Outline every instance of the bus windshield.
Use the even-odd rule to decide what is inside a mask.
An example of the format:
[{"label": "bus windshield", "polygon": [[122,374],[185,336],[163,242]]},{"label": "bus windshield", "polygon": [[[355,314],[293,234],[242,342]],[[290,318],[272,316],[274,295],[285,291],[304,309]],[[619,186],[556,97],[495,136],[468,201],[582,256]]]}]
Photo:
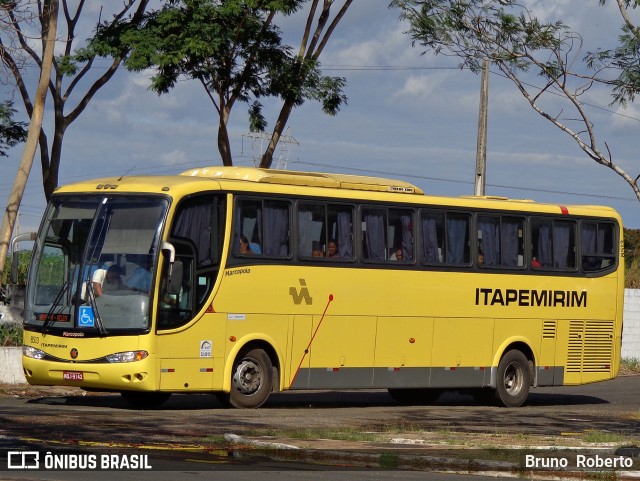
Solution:
[{"label": "bus windshield", "polygon": [[153,274],[156,270],[161,230],[169,202],[162,197],[118,196],[58,196],[50,202],[36,243],[25,303],[25,323],[45,331],[62,329],[76,335],[104,335],[124,330],[146,331],[149,326]]}]

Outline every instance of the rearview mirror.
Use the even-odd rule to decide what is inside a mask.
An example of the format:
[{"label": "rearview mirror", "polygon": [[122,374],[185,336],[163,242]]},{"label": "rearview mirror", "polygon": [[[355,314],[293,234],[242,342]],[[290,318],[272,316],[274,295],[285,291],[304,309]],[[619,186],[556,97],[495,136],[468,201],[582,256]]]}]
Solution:
[{"label": "rearview mirror", "polygon": [[27,233],[20,234],[14,237],[11,242],[12,248],[12,264],[11,269],[10,280],[12,284],[16,284],[18,281],[19,258],[19,254],[17,246],[20,242],[29,241],[34,241],[37,237],[37,233],[31,232]]},{"label": "rearview mirror", "polygon": [[174,268],[169,267],[169,271],[167,276],[167,280],[166,293],[170,295],[174,295],[179,296],[182,284],[183,268],[183,263],[180,261],[174,261],[172,265]]}]

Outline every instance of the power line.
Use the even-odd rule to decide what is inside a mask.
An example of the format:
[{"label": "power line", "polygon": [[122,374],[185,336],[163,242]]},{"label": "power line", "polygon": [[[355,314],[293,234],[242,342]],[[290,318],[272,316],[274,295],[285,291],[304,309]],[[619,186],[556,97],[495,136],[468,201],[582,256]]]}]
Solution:
[{"label": "power line", "polygon": [[[396,171],[392,172],[388,171],[358,168],[319,163],[299,161],[292,161],[291,163],[332,168],[364,173],[372,173],[392,178],[403,177],[411,179],[418,179],[439,182],[445,182],[469,185],[474,185],[475,182],[455,179],[427,176],[406,173],[406,174]],[[583,197],[594,198],[632,202],[639,202],[635,199],[601,194],[589,194],[576,192],[564,191],[509,185],[487,183],[486,185],[491,187],[524,191],[568,195]]]}]

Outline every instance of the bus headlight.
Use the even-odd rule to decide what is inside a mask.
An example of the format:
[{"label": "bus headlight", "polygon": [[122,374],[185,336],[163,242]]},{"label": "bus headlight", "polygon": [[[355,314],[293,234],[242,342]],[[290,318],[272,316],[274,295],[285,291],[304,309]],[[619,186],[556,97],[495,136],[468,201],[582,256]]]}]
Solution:
[{"label": "bus headlight", "polygon": [[38,349],[30,346],[23,346],[23,355],[26,357],[39,360],[44,359],[46,355],[46,353],[41,350]]},{"label": "bus headlight", "polygon": [[148,357],[148,351],[126,351],[128,352],[123,352],[107,355],[106,358],[110,363],[124,363],[140,361]]}]

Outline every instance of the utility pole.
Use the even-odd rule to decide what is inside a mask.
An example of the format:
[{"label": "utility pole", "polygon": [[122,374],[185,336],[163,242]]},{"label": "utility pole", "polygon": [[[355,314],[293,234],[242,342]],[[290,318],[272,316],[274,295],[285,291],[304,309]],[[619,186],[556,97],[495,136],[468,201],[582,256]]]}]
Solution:
[{"label": "utility pole", "polygon": [[485,196],[486,172],[487,131],[488,94],[488,86],[489,60],[484,60],[481,79],[480,102],[478,124],[476,164],[475,187],[475,196]]}]

